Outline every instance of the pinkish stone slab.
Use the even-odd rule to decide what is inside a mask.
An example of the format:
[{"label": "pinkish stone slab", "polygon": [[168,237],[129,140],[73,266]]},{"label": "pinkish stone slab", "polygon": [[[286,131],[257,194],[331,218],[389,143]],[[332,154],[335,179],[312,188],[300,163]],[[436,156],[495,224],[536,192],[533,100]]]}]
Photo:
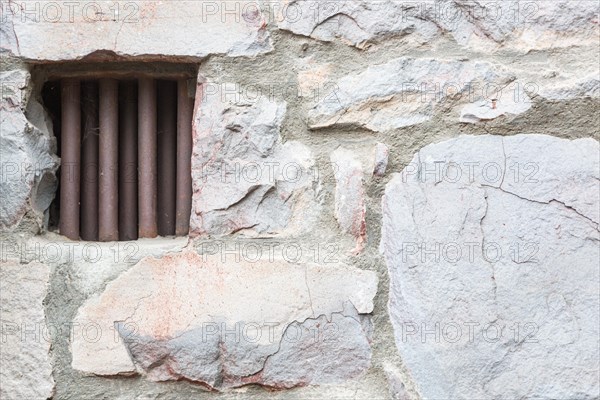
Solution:
[{"label": "pinkish stone slab", "polygon": [[370,318],[366,315],[372,311],[377,279],[374,273],[342,265],[291,264],[281,260],[255,262],[222,260],[221,255],[199,255],[191,251],[159,258],[146,258],[111,282],[102,293],[89,299],[79,310],[74,322],[84,326],[98,326],[102,333],[98,341],[87,341],[79,334],[72,344],[73,368],[88,374],[109,375],[139,373],[154,381],[189,380],[217,389],[253,383],[275,387],[291,387],[300,385],[334,383],[357,377],[369,367],[371,353],[369,341],[371,334]]}]

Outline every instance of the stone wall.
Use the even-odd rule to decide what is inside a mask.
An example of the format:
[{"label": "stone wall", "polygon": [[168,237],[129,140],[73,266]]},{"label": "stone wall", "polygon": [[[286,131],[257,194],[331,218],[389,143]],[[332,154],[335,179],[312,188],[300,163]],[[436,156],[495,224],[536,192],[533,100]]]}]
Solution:
[{"label": "stone wall", "polygon": [[[599,397],[600,273],[600,147],[599,5],[596,0],[516,1],[453,0],[409,2],[385,0],[159,1],[63,2],[2,0],[0,34],[0,155],[1,399],[177,399],[182,398],[331,399],[594,399]],[[49,229],[47,212],[56,195],[58,158],[52,123],[41,101],[42,70],[59,62],[118,62],[186,62],[198,67],[193,128],[193,202],[189,236],[108,243],[72,242]]]}]

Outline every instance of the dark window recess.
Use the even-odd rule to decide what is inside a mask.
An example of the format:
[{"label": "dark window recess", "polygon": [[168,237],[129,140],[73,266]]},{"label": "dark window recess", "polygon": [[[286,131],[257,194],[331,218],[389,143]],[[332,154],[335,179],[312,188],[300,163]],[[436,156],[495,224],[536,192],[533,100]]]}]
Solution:
[{"label": "dark window recess", "polygon": [[193,96],[188,92],[188,79],[164,80],[147,77],[120,79],[108,77],[97,79],[66,78],[50,81],[45,84],[42,96],[53,122],[61,163],[59,183],[59,192],[51,209],[50,225],[56,224],[61,234],[73,240],[103,241],[130,240],[160,236],[188,235],[192,193],[191,174]]}]

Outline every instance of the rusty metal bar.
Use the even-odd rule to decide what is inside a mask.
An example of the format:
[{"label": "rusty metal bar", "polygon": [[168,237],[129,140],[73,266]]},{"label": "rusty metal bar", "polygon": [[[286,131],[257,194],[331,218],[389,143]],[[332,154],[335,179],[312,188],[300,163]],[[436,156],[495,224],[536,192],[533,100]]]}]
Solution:
[{"label": "rusty metal bar", "polygon": [[113,241],[118,240],[118,157],[118,81],[114,79],[104,78],[99,80],[99,117],[100,123],[99,146],[99,241]]},{"label": "rusty metal bar", "polygon": [[176,165],[177,113],[177,81],[158,81],[158,110],[160,110],[158,117],[158,152],[157,156],[158,166],[158,183],[157,208],[158,216],[157,223],[159,236],[166,236],[175,235],[176,181]]},{"label": "rusty metal bar", "polygon": [[193,97],[189,96],[187,84],[187,80],[181,78],[178,82],[177,121],[177,162],[176,185],[176,236],[183,236],[189,234],[189,222],[191,210],[192,199],[191,159],[192,153],[192,125],[194,101]]},{"label": "rusty metal bar", "polygon": [[64,79],[61,83],[61,161],[60,220],[59,225],[60,233],[72,240],[79,240],[79,225],[80,167],[81,121],[80,98],[80,81],[75,79]]},{"label": "rusty metal bar", "polygon": [[157,221],[156,217],[157,207],[156,201],[157,191],[156,177],[157,165],[157,143],[156,82],[150,78],[141,78],[138,82],[138,159],[139,228],[139,237],[146,238],[157,236]]},{"label": "rusty metal bar", "polygon": [[81,208],[80,235],[83,240],[90,241],[98,241],[98,161],[99,120],[98,113],[98,86],[96,81],[88,81],[81,84],[81,104],[83,124],[83,134],[81,146],[81,187],[80,204]]},{"label": "rusty metal bar", "polygon": [[138,217],[137,190],[137,111],[136,88],[135,81],[125,81],[119,86],[120,98],[120,105],[119,114],[120,118],[119,139],[119,240],[136,240],[138,237],[138,230],[137,221]]}]

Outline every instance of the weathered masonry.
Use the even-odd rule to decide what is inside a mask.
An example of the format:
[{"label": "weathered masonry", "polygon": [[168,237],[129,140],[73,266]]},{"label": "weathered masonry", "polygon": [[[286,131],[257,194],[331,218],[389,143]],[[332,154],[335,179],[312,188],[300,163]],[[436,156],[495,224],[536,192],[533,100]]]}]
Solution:
[{"label": "weathered masonry", "polygon": [[0,399],[271,399],[598,399],[600,312],[600,139],[599,12],[597,0],[511,1],[448,0],[438,1],[338,0],[50,1],[0,0]]}]

